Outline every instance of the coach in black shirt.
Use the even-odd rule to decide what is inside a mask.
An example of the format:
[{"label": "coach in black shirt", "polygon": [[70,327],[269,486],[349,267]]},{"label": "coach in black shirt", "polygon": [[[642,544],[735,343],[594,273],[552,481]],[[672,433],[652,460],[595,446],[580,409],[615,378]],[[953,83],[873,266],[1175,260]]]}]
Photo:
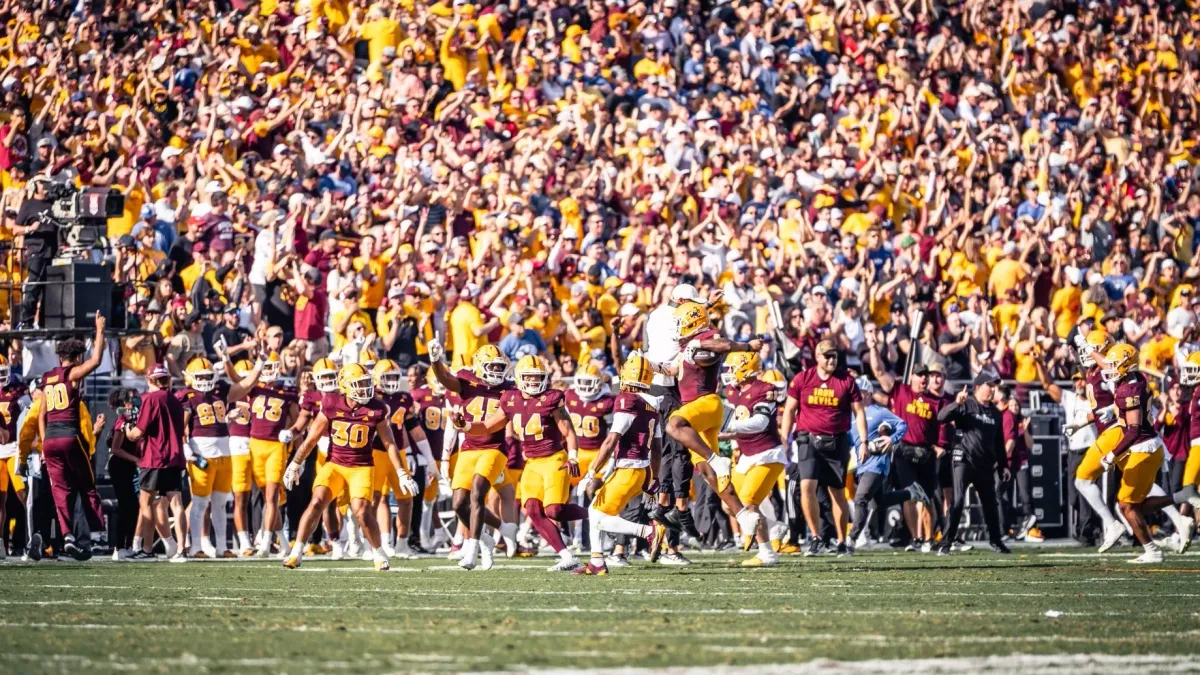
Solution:
[{"label": "coach in black shirt", "polygon": [[980,500],[992,550],[998,553],[1012,553],[1003,543],[997,501],[994,488],[996,470],[1008,473],[1003,441],[1001,412],[992,404],[995,387],[1001,382],[996,375],[986,371],[975,377],[973,397],[964,389],[959,392],[955,400],[940,411],[938,417],[940,422],[953,424],[955,436],[952,446],[954,497],[946,531],[937,553],[946,556],[955,540],[965,502],[967,485],[974,485]]},{"label": "coach in black shirt", "polygon": [[43,283],[46,277],[46,269],[58,249],[58,227],[51,222],[43,222],[42,214],[49,212],[51,204],[46,198],[47,179],[34,179],[28,184],[29,195],[22,204],[16,218],[15,235],[23,236],[26,255],[26,285],[22,294],[19,328],[32,327],[36,318],[37,306],[44,292]]}]

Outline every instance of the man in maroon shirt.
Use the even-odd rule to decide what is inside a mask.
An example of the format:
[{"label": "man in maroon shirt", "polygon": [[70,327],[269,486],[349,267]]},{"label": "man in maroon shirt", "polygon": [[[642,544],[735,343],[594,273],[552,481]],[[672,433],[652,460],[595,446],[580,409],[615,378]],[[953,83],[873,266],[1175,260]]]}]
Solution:
[{"label": "man in maroon shirt", "polygon": [[316,268],[309,268],[302,274],[298,271],[294,272],[291,282],[298,295],[295,303],[294,326],[295,339],[305,343],[305,358],[307,362],[314,362],[326,357],[329,353],[329,343],[325,333],[325,327],[329,311],[328,294],[323,284],[321,271]]},{"label": "man in maroon shirt", "polygon": [[[936,494],[938,481],[937,458],[945,453],[944,447],[938,443],[942,425],[936,417],[945,401],[942,395],[930,393],[929,382],[939,377],[944,381],[945,368],[938,362],[917,364],[907,385],[886,369],[878,345],[870,353],[870,365],[878,380],[881,390],[890,396],[890,410],[907,423],[907,429],[899,447],[894,455],[895,469],[900,486],[917,482],[930,495]],[[913,539],[907,550],[928,552],[932,550],[933,526],[932,512],[923,502],[909,501],[903,504],[904,519]]]},{"label": "man in maroon shirt", "polygon": [[[139,462],[140,474],[139,517],[135,547],[139,540],[142,546],[130,559],[153,559],[154,501],[158,496],[167,496],[176,521],[179,541],[185,540],[181,525],[183,514],[181,495],[183,473],[186,463],[183,448],[184,422],[184,407],[170,390],[170,375],[165,365],[156,363],[146,376],[148,391],[142,397],[142,403],[136,424],[128,424],[124,431],[126,438],[132,441],[143,440],[142,452]],[[163,542],[172,558],[179,549],[173,538],[169,537]]]},{"label": "man in maroon shirt", "polygon": [[783,438],[788,438],[795,431],[794,450],[800,481],[801,505],[809,531],[810,541],[804,556],[814,556],[820,553],[820,510],[817,494],[817,487],[826,487],[832,500],[839,555],[848,555],[847,541],[849,513],[844,491],[850,449],[849,432],[852,415],[857,428],[862,447],[862,453],[866,453],[867,428],[862,395],[852,375],[838,365],[838,353],[832,340],[821,340],[815,351],[817,365],[796,375],[788,387],[781,429]]}]

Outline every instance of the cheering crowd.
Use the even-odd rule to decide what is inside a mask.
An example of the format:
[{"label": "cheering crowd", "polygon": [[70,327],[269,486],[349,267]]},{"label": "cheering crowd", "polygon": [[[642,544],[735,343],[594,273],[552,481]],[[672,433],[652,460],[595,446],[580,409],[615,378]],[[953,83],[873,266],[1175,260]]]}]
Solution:
[{"label": "cheering crowd", "polygon": [[[695,463],[700,480],[658,490],[653,500],[671,528],[663,556],[681,556],[675,538],[721,546],[773,519],[768,539],[848,551],[850,515],[901,503],[906,537],[917,550],[945,542],[958,487],[973,483],[984,502],[1014,481],[1020,507],[1005,508],[992,535],[1038,536],[1022,462],[1028,442],[1025,385],[1065,383],[1047,391],[1064,403],[1072,462],[1084,465],[1095,396],[1078,358],[1092,332],[1129,346],[1160,403],[1150,410],[1167,445],[1166,488],[1189,484],[1191,386],[1187,361],[1197,342],[1197,76],[1199,16],[1188,2],[791,1],[786,3],[626,2],[395,3],[315,0],[292,3],[161,2],[133,7],[102,1],[58,6],[0,1],[0,183],[10,327],[38,326],[37,277],[57,247],[57,232],[41,218],[49,181],[111,187],[125,195],[125,213],[108,222],[105,256],[126,288],[129,325],[150,332],[121,338],[95,368],[140,391],[151,381],[192,387],[188,367],[201,360],[236,388],[261,359],[270,378],[299,385],[295,401],[280,399],[269,435],[291,452],[301,445],[304,384],[324,358],[329,370],[386,359],[407,376],[399,391],[430,389],[431,345],[448,353],[449,377],[488,349],[496,363],[539,357],[551,388],[576,390],[582,380],[621,393],[610,381],[635,352],[651,363],[665,457],[716,449],[743,431],[711,429],[712,406],[698,412],[670,372],[681,303],[700,304],[723,347],[754,344],[763,377],[787,387],[777,397],[782,466],[772,519],[728,488],[709,461]],[[843,465],[808,467],[797,434],[834,435],[807,417],[797,375],[835,370],[848,378],[832,399],[859,398],[865,427],[838,417],[846,443],[869,443],[885,423],[897,447],[857,465],[859,491],[847,498]],[[906,410],[938,410],[946,381],[975,384],[964,407],[994,403],[1004,429],[995,465],[957,475],[945,452],[968,442],[969,417],[904,419]],[[237,539],[265,516],[285,540],[299,529],[309,492],[267,491],[252,501],[230,487]],[[121,478],[129,519],[162,527],[174,510],[178,541],[199,493],[141,504],[128,466]],[[582,546],[584,518],[520,515],[513,494],[453,506],[468,521],[491,512],[507,524],[563,522]],[[1080,538],[1111,540],[1114,514],[1083,482]],[[136,440],[117,427],[94,434],[146,468]],[[433,510],[412,499],[410,518],[435,546]],[[429,438],[425,488],[450,481]],[[10,437],[0,456],[15,465],[19,419],[5,415]],[[282,546],[279,535],[235,542],[237,550]],[[336,506],[326,508],[319,532],[338,532]],[[113,407],[133,413],[134,393],[121,388]],[[23,352],[13,349],[12,401],[22,368]],[[282,473],[283,457],[255,471]],[[212,496],[197,515],[227,504]]]}]

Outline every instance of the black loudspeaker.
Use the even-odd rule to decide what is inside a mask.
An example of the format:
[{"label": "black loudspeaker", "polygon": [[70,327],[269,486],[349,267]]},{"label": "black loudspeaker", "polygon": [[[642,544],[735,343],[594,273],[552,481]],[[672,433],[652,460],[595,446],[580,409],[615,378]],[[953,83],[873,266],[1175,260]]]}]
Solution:
[{"label": "black loudspeaker", "polygon": [[[42,302],[42,327],[49,329],[86,328],[93,326],[95,314],[100,313],[108,318],[110,328],[124,328],[123,312],[124,306],[123,302],[114,303],[114,294],[118,291],[112,280],[112,266],[78,261],[68,261],[61,264],[52,264],[46,271],[46,286]],[[121,316],[114,316],[114,307],[119,307]]]},{"label": "black loudspeaker", "polygon": [[1029,450],[1029,463],[1033,503],[1039,525],[1043,530],[1062,526],[1066,524],[1066,512],[1063,501],[1063,474],[1061,454],[1063,450],[1063,440],[1061,436],[1052,436],[1048,437],[1033,435],[1033,445]]}]

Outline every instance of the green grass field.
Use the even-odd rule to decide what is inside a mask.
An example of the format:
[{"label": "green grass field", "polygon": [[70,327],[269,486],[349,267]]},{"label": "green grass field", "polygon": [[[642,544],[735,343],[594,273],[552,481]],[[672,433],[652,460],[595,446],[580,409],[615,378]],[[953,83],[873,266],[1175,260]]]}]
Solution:
[{"label": "green grass field", "polygon": [[[300,571],[281,570],[277,561],[160,563],[0,563],[0,673],[130,670],[157,672],[426,672],[637,667],[800,664],[817,659],[843,660],[1090,654],[1157,655],[1177,673],[1200,664],[1171,656],[1200,653],[1200,555],[1170,556],[1166,564],[1152,568],[1128,566],[1126,552],[1101,556],[1079,549],[1024,549],[1009,558],[975,551],[947,558],[887,551],[860,554],[850,559],[788,557],[776,568],[743,570],[732,566],[744,556],[696,556],[690,568],[667,568],[638,563],[603,579],[546,573],[551,558],[501,560],[494,571],[463,573],[443,558],[395,562],[391,573],[374,573],[367,562],[307,560]],[[1134,659],[1116,659],[1069,672],[1129,672]],[[989,661],[967,661],[969,671]]]}]

